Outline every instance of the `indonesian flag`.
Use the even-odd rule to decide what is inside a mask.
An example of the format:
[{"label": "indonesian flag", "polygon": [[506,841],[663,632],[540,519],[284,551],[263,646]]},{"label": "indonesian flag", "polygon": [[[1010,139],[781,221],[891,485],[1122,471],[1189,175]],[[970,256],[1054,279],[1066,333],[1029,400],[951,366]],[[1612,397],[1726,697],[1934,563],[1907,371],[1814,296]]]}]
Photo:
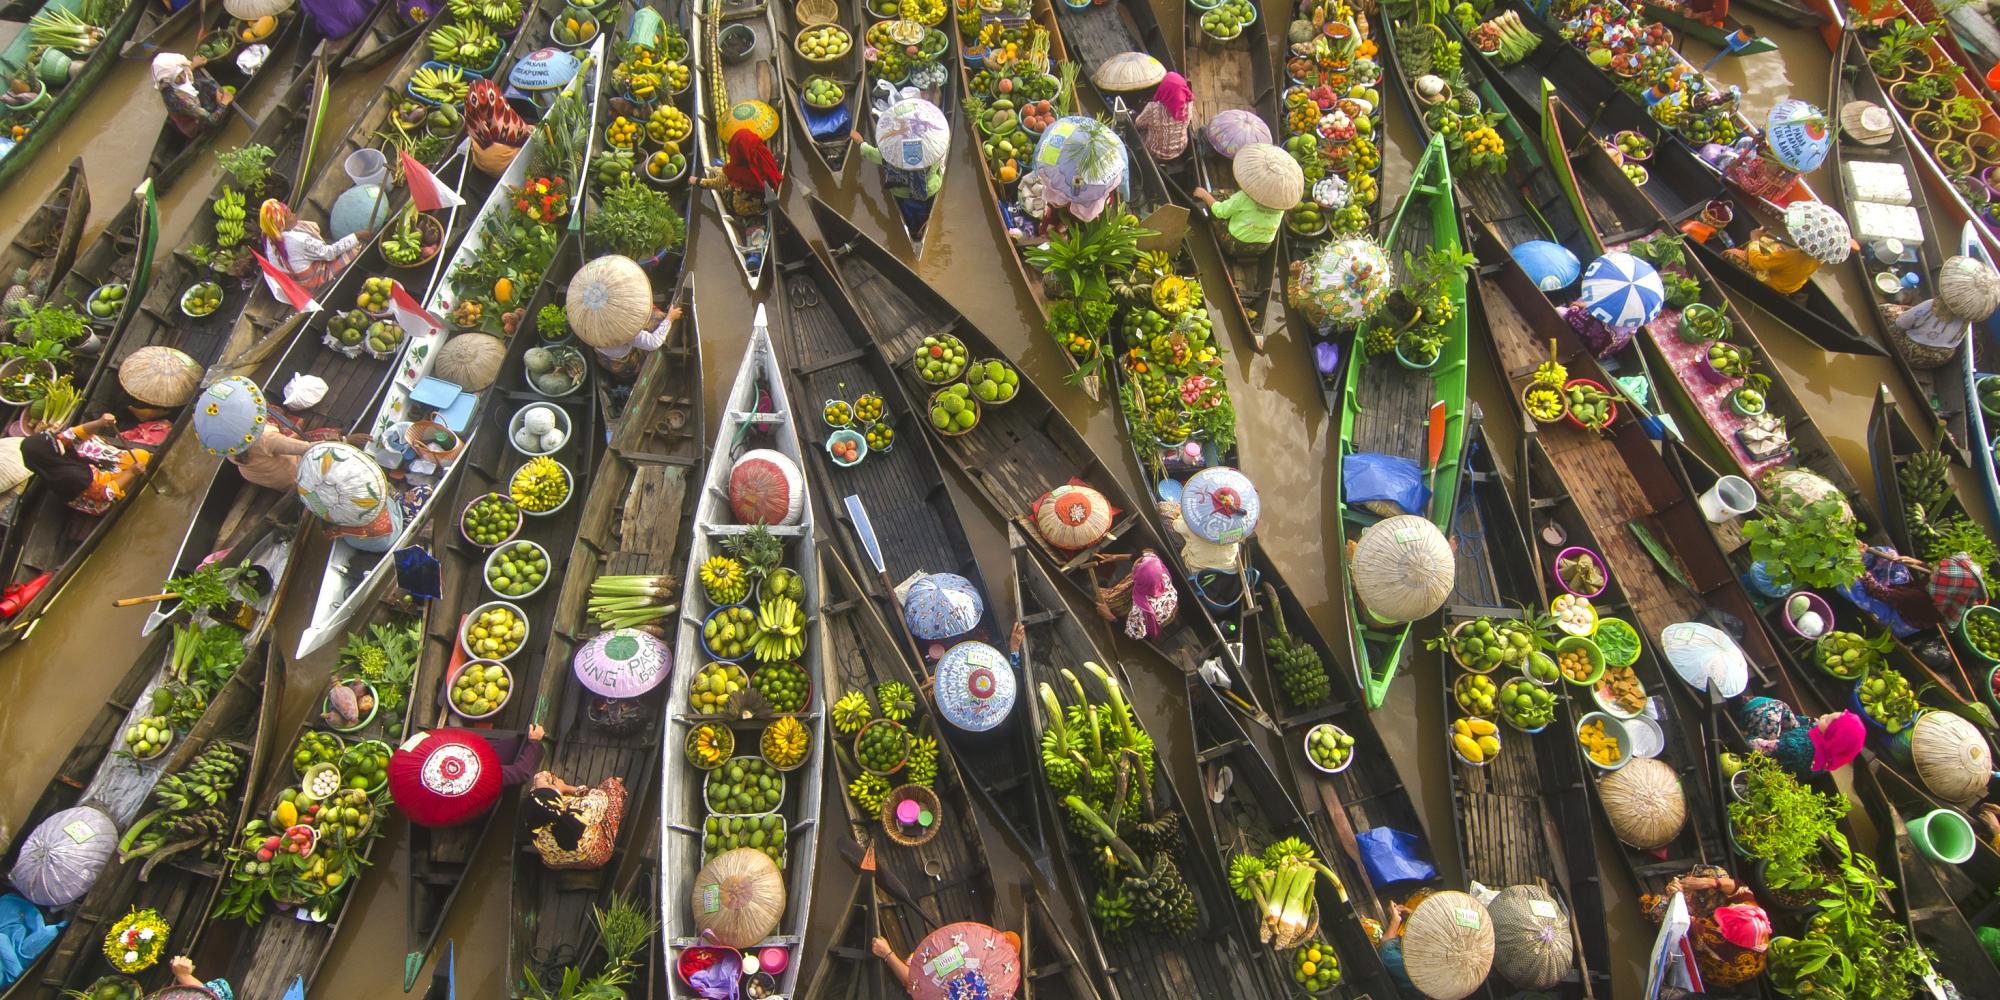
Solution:
[{"label": "indonesian flag", "polygon": [[394,282],[391,291],[391,308],[399,325],[410,338],[429,337],[442,332],[444,328],[443,323],[427,311],[399,282]]},{"label": "indonesian flag", "polygon": [[414,206],[421,212],[465,205],[466,201],[450,187],[442,183],[426,168],[406,151],[399,151],[401,163]]},{"label": "indonesian flag", "polygon": [[288,272],[274,265],[260,253],[253,249],[252,253],[260,266],[273,295],[289,302],[298,312],[317,312],[322,307],[315,297]]}]

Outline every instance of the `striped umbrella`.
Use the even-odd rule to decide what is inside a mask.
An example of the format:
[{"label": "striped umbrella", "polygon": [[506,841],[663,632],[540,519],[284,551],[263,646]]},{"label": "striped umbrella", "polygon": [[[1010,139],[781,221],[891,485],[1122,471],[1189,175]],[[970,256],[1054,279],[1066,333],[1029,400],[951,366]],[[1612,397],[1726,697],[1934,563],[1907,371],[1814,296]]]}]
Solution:
[{"label": "striped umbrella", "polygon": [[1614,252],[1595,258],[1582,273],[1581,303],[1593,317],[1611,327],[1633,327],[1649,322],[1659,313],[1665,298],[1661,279],[1652,265],[1628,253]]}]

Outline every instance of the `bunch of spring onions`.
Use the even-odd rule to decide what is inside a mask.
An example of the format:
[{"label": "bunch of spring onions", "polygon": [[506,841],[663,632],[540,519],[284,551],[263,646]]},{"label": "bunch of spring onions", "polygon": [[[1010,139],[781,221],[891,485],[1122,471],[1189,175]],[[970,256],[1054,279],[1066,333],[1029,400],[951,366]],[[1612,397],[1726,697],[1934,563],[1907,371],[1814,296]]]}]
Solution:
[{"label": "bunch of spring onions", "polygon": [[1318,877],[1325,874],[1345,900],[1345,891],[1338,877],[1318,859],[1311,846],[1296,838],[1285,838],[1272,844],[1261,854],[1238,854],[1230,860],[1227,880],[1239,897],[1256,904],[1260,913],[1260,940],[1267,942],[1295,940],[1311,922],[1314,905],[1314,890]]},{"label": "bunch of spring onions", "polygon": [[597,577],[591,584],[588,609],[600,626],[608,629],[641,627],[666,617],[677,610],[678,582],[673,576],[631,575],[606,575]]},{"label": "bunch of spring onions", "polygon": [[58,49],[76,55],[87,54],[99,44],[104,32],[67,9],[51,5],[37,12],[29,21],[31,40],[35,45]]}]

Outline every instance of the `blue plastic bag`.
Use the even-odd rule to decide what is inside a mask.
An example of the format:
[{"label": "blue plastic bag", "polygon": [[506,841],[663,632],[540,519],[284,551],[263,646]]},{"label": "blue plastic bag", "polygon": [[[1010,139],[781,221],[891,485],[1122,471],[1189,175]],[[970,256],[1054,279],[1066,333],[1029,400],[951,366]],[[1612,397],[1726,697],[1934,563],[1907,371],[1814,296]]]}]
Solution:
[{"label": "blue plastic bag", "polygon": [[1435,867],[1420,856],[1420,837],[1388,827],[1377,827],[1361,833],[1356,838],[1363,865],[1371,884],[1380,889],[1400,881],[1428,881],[1438,876]]},{"label": "blue plastic bag", "polygon": [[399,586],[414,596],[423,599],[435,599],[441,596],[441,574],[438,560],[422,546],[418,545],[398,550],[394,553],[395,565]]},{"label": "blue plastic bag", "polygon": [[1342,462],[1343,496],[1348,504],[1358,504],[1373,501],[1389,501],[1407,513],[1420,514],[1426,510],[1430,491],[1426,485],[1422,467],[1414,460],[1407,457],[1364,452],[1347,456]]}]

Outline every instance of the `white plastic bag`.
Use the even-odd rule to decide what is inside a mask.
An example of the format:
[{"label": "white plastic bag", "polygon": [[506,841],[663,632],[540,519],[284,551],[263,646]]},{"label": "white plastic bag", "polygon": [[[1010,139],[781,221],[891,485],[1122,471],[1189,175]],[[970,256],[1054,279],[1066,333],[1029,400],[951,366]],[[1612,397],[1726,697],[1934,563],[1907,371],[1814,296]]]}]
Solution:
[{"label": "white plastic bag", "polygon": [[287,409],[296,410],[308,409],[323,399],[329,388],[327,382],[317,376],[295,373],[286,385],[283,397],[284,404]]}]

